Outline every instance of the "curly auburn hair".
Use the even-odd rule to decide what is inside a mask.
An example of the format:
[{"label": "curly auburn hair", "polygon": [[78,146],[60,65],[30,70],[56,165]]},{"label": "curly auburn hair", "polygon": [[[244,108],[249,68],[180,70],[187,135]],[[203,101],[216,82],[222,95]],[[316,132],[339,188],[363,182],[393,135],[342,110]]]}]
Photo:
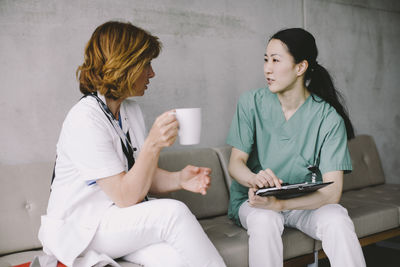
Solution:
[{"label": "curly auburn hair", "polygon": [[84,63],[78,67],[76,74],[80,85],[80,91],[84,94],[89,94],[97,91],[109,98],[116,100],[122,97],[133,96],[133,85],[142,72],[144,68],[152,59],[157,57],[161,50],[161,44],[156,36],[152,35],[146,31],[129,23],[111,21],[103,24],[97,27],[86,46],[84,57]]}]

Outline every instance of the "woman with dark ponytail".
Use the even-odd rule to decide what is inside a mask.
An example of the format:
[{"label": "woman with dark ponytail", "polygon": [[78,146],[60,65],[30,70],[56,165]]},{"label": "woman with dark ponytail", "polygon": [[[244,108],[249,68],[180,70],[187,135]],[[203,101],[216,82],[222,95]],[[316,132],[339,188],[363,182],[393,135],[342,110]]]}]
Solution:
[{"label": "woman with dark ponytail", "polygon": [[[335,88],[327,70],[317,62],[318,52],[314,37],[304,29],[292,28],[277,32],[269,40],[264,57],[264,72],[268,86],[260,89],[248,91],[240,97],[226,142],[233,147],[229,165],[229,171],[233,179],[230,189],[229,217],[239,225],[247,229],[249,236],[249,266],[283,266],[283,248],[281,235],[285,226],[296,228],[314,238],[322,241],[322,246],[332,266],[366,266],[361,248],[354,230],[354,226],[345,208],[338,204],[341,197],[344,173],[351,172],[352,166],[346,140],[354,137],[354,130],[340,94]],[[282,188],[282,184],[309,183],[311,182],[334,182],[329,185],[309,194],[287,199],[280,199],[272,196],[264,197],[255,194],[258,189],[266,187]]]}]

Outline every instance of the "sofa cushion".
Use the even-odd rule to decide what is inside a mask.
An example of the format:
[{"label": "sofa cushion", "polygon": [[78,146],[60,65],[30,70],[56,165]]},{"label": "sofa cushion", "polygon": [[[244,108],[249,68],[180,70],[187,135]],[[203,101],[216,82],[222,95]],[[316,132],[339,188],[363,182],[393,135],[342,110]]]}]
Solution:
[{"label": "sofa cushion", "polygon": [[379,203],[375,203],[357,200],[350,198],[345,197],[341,199],[341,203],[348,211],[349,215],[353,222],[355,227],[356,234],[360,238],[376,233],[377,233],[400,226],[399,225],[399,212],[397,207],[390,205]]},{"label": "sofa cushion", "polygon": [[[356,234],[358,238],[366,237],[367,236],[394,228],[399,227],[399,212],[398,207],[389,204],[385,204],[377,202],[372,202],[356,199],[352,197],[353,193],[357,194],[357,192],[349,191],[343,195],[340,204],[347,209],[348,213],[354,224]],[[320,241],[316,241],[315,249],[318,250],[322,247]]]},{"label": "sofa cushion", "polygon": [[[220,253],[227,265],[231,267],[237,267],[248,266],[248,238],[247,231],[233,223],[227,216],[220,216],[210,219],[200,220],[200,223],[208,236]],[[313,253],[314,245],[314,240],[303,233],[295,229],[286,227],[282,236],[284,248],[284,260],[310,253]]]},{"label": "sofa cushion", "polygon": [[226,183],[229,189],[233,178],[230,175],[228,171],[228,167],[232,148],[231,146],[225,146],[223,147],[218,147],[213,149],[217,152],[217,153],[220,160],[220,163],[223,169],[225,176]]},{"label": "sofa cushion", "polygon": [[343,191],[347,191],[353,189],[357,189],[372,185],[384,184],[385,180],[381,163],[379,155],[374,141],[372,137],[367,135],[360,135],[355,138],[349,141],[348,144],[353,166],[353,170],[350,174],[346,174],[344,177]]},{"label": "sofa cushion", "polygon": [[397,208],[399,216],[397,221],[400,222],[400,184],[383,184],[381,185],[372,186],[356,190],[354,190],[343,193],[342,199],[349,202],[355,200],[361,201],[365,203],[375,203],[388,205]]},{"label": "sofa cushion", "polygon": [[117,260],[117,263],[120,264],[121,267],[143,267],[143,265],[133,263],[122,260]]},{"label": "sofa cushion", "polygon": [[208,219],[200,220],[200,223],[208,236],[223,258],[227,266],[234,267],[240,267],[248,265],[248,238],[246,230],[234,224],[226,215]]},{"label": "sofa cushion", "polygon": [[191,148],[193,149],[183,150],[168,151],[161,153],[159,160],[159,167],[169,171],[179,171],[187,165],[192,165],[211,168],[211,185],[208,190],[206,195],[196,194],[183,190],[173,192],[161,197],[168,197],[182,201],[187,205],[195,216],[199,219],[226,214],[228,209],[229,197],[227,187],[225,181],[224,173],[222,169],[216,152],[210,148]]},{"label": "sofa cushion", "polygon": [[296,229],[288,227],[285,227],[282,237],[283,241],[283,248],[284,246],[283,256],[284,260],[290,259],[296,257],[314,252],[314,240],[310,237],[302,232]]},{"label": "sofa cushion", "polygon": [[40,216],[46,212],[47,204],[50,192],[50,185],[54,162],[47,163],[39,163],[12,165],[0,165],[0,194],[1,198],[0,205],[0,240],[5,240],[8,242],[0,242],[0,255],[9,253],[15,251],[28,250],[42,247],[37,237],[39,226],[40,228]]}]

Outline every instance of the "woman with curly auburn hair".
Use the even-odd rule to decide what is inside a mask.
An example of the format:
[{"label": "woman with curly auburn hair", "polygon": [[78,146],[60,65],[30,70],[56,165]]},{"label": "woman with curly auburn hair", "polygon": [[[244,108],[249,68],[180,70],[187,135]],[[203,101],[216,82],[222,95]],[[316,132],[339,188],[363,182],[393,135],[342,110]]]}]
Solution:
[{"label": "woman with curly auburn hair", "polygon": [[182,189],[197,193],[205,194],[210,184],[210,168],[187,166],[179,172],[168,172],[157,167],[158,159],[162,148],[173,145],[177,137],[178,125],[173,109],[158,116],[146,137],[143,116],[138,104],[128,97],[143,95],[151,78],[155,76],[150,62],[160,54],[161,45],[157,37],[129,23],[115,22],[111,21],[99,26],[94,32],[85,49],[84,62],[77,71],[81,92],[85,95],[69,112],[63,124],[57,147],[57,156],[47,213],[42,219],[39,236],[46,254],[69,266],[104,266],[108,264],[119,266],[113,259],[122,258],[128,261],[148,266],[225,266],[223,260],[193,215],[183,203],[170,199],[147,199],[147,193],[158,194]]},{"label": "woman with curly auburn hair", "polygon": [[108,98],[115,100],[124,97],[139,95],[143,95],[144,92],[135,92],[134,85],[139,76],[150,62],[159,55],[161,49],[161,45],[157,37],[151,35],[145,31],[133,25],[117,22],[110,22],[96,29],[86,47],[84,62],[77,70],[77,75],[79,75],[80,89],[84,95],[98,91],[101,94]]}]

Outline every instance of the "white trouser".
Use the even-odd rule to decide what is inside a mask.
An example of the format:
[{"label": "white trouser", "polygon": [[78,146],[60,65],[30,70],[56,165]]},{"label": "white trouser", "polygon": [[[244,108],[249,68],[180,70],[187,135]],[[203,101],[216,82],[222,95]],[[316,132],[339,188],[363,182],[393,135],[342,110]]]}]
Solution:
[{"label": "white trouser", "polygon": [[295,210],[279,212],[251,207],[247,201],[240,206],[239,215],[242,226],[247,229],[249,237],[249,267],[274,267],[283,266],[283,247],[281,235],[285,226],[296,228],[315,239],[321,240],[323,249],[330,261],[331,267],[361,267],[366,265],[359,241],[355,233],[353,223],[349,217],[346,209],[338,204],[328,204],[314,210]]},{"label": "white trouser", "polygon": [[181,202],[170,199],[159,199],[145,202],[126,208],[120,208],[113,206],[108,210],[102,220],[94,237],[86,251],[94,250],[98,253],[103,253],[114,259],[124,257],[125,260],[144,265],[146,267],[172,266],[175,267],[187,266],[216,267],[225,266],[222,258],[205,233],[193,214],[189,210],[186,205]]}]

